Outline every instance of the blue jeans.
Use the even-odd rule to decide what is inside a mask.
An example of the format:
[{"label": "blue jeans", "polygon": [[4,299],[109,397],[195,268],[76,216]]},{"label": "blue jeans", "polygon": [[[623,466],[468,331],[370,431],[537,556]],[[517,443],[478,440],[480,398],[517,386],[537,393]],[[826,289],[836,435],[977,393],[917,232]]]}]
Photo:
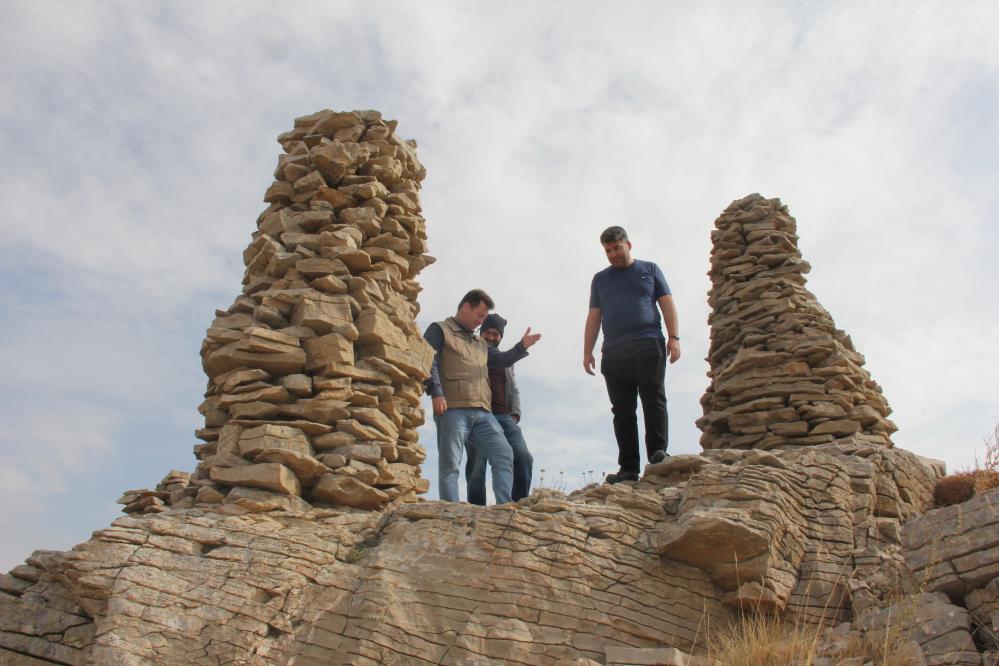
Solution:
[{"label": "blue jeans", "polygon": [[513,452],[500,425],[491,413],[481,408],[449,408],[440,416],[435,415],[434,419],[437,429],[439,489],[440,500],[459,502],[459,489],[458,482],[463,448],[467,448],[471,457],[472,453],[488,461],[492,469],[493,492],[498,504],[510,502],[513,480]]},{"label": "blue jeans", "polygon": [[[530,491],[533,471],[533,458],[528,449],[520,427],[512,415],[494,415],[497,421],[503,429],[506,439],[513,451],[513,471],[512,500],[517,501],[529,495]],[[465,469],[468,501],[473,504],[486,505],[485,473],[487,460],[470,449]]]}]

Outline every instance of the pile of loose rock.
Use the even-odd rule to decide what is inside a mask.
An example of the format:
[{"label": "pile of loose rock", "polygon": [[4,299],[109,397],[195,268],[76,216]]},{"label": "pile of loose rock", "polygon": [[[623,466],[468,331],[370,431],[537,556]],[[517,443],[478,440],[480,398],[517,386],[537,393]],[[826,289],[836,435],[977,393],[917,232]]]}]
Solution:
[{"label": "pile of loose rock", "polygon": [[179,500],[183,497],[185,489],[189,487],[191,474],[187,472],[172,470],[163,479],[154,490],[144,489],[131,490],[125,491],[116,503],[124,505],[123,512],[130,514],[160,513],[166,510],[175,500]]},{"label": "pile of loose rock", "polygon": [[701,444],[704,449],[735,448],[771,449],[787,445],[813,445],[830,443],[891,446],[890,434],[897,428],[887,417],[891,411],[879,387],[863,367],[865,360],[854,348],[848,335],[836,328],[830,315],[804,286],[810,265],[802,259],[797,245],[796,222],[779,199],[766,199],[755,193],[732,203],[716,221],[712,234],[710,312],[711,341],[709,357],[711,383],[701,400],[705,415],[696,423],[702,431]]},{"label": "pile of loose rock", "polygon": [[[418,467],[425,457],[416,429],[425,421],[419,398],[434,355],[416,327],[418,284],[414,277],[435,259],[427,255],[426,233],[417,193],[426,171],[416,158],[414,141],[402,141],[393,133],[397,124],[374,111],[339,113],[327,110],[295,120],[294,129],[277,137],[284,150],[264,199],[270,206],[258,217],[258,228],[242,257],[246,266],[242,292],[228,309],[217,311],[202,346],[203,367],[209,378],[206,397],[199,409],[206,421],[194,454],[201,461],[186,488],[171,497],[173,506],[227,502],[257,509],[304,509],[311,502],[375,509],[394,500],[408,501],[429,488]],[[136,502],[166,499],[162,496],[136,498],[125,506],[140,509]]]}]

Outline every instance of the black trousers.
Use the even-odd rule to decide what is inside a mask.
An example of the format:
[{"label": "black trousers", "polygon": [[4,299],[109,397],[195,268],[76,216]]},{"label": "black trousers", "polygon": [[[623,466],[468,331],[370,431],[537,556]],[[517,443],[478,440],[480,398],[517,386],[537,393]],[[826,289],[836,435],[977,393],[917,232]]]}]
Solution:
[{"label": "black trousers", "polygon": [[657,450],[666,450],[668,443],[668,419],[665,389],[665,375],[667,356],[664,340],[644,339],[616,345],[602,352],[601,373],[604,377],[612,407],[614,429],[619,451],[618,461],[621,471],[638,473],[642,464],[638,446],[637,409],[637,397],[641,399],[646,431],[645,443],[647,456],[651,457]]}]

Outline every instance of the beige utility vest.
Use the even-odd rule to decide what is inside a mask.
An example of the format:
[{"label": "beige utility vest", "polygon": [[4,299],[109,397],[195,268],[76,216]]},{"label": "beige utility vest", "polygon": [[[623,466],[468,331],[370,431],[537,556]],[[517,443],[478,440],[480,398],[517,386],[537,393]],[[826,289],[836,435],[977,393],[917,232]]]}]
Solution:
[{"label": "beige utility vest", "polygon": [[488,378],[488,348],[485,340],[464,330],[452,316],[444,321],[437,322],[444,334],[444,346],[439,356],[438,364],[443,391],[449,408],[482,408],[491,412],[491,393]]}]

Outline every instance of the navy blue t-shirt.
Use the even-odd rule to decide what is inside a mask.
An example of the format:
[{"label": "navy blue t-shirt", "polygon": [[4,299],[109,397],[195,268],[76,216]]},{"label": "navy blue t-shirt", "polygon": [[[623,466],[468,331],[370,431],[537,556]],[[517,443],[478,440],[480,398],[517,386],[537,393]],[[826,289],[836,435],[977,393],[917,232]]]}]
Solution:
[{"label": "navy blue t-shirt", "polygon": [[610,266],[594,275],[591,286],[589,307],[602,309],[603,350],[624,342],[648,338],[664,339],[657,300],[664,295],[672,295],[662,270],[655,263],[636,259],[630,266],[621,269]]}]

